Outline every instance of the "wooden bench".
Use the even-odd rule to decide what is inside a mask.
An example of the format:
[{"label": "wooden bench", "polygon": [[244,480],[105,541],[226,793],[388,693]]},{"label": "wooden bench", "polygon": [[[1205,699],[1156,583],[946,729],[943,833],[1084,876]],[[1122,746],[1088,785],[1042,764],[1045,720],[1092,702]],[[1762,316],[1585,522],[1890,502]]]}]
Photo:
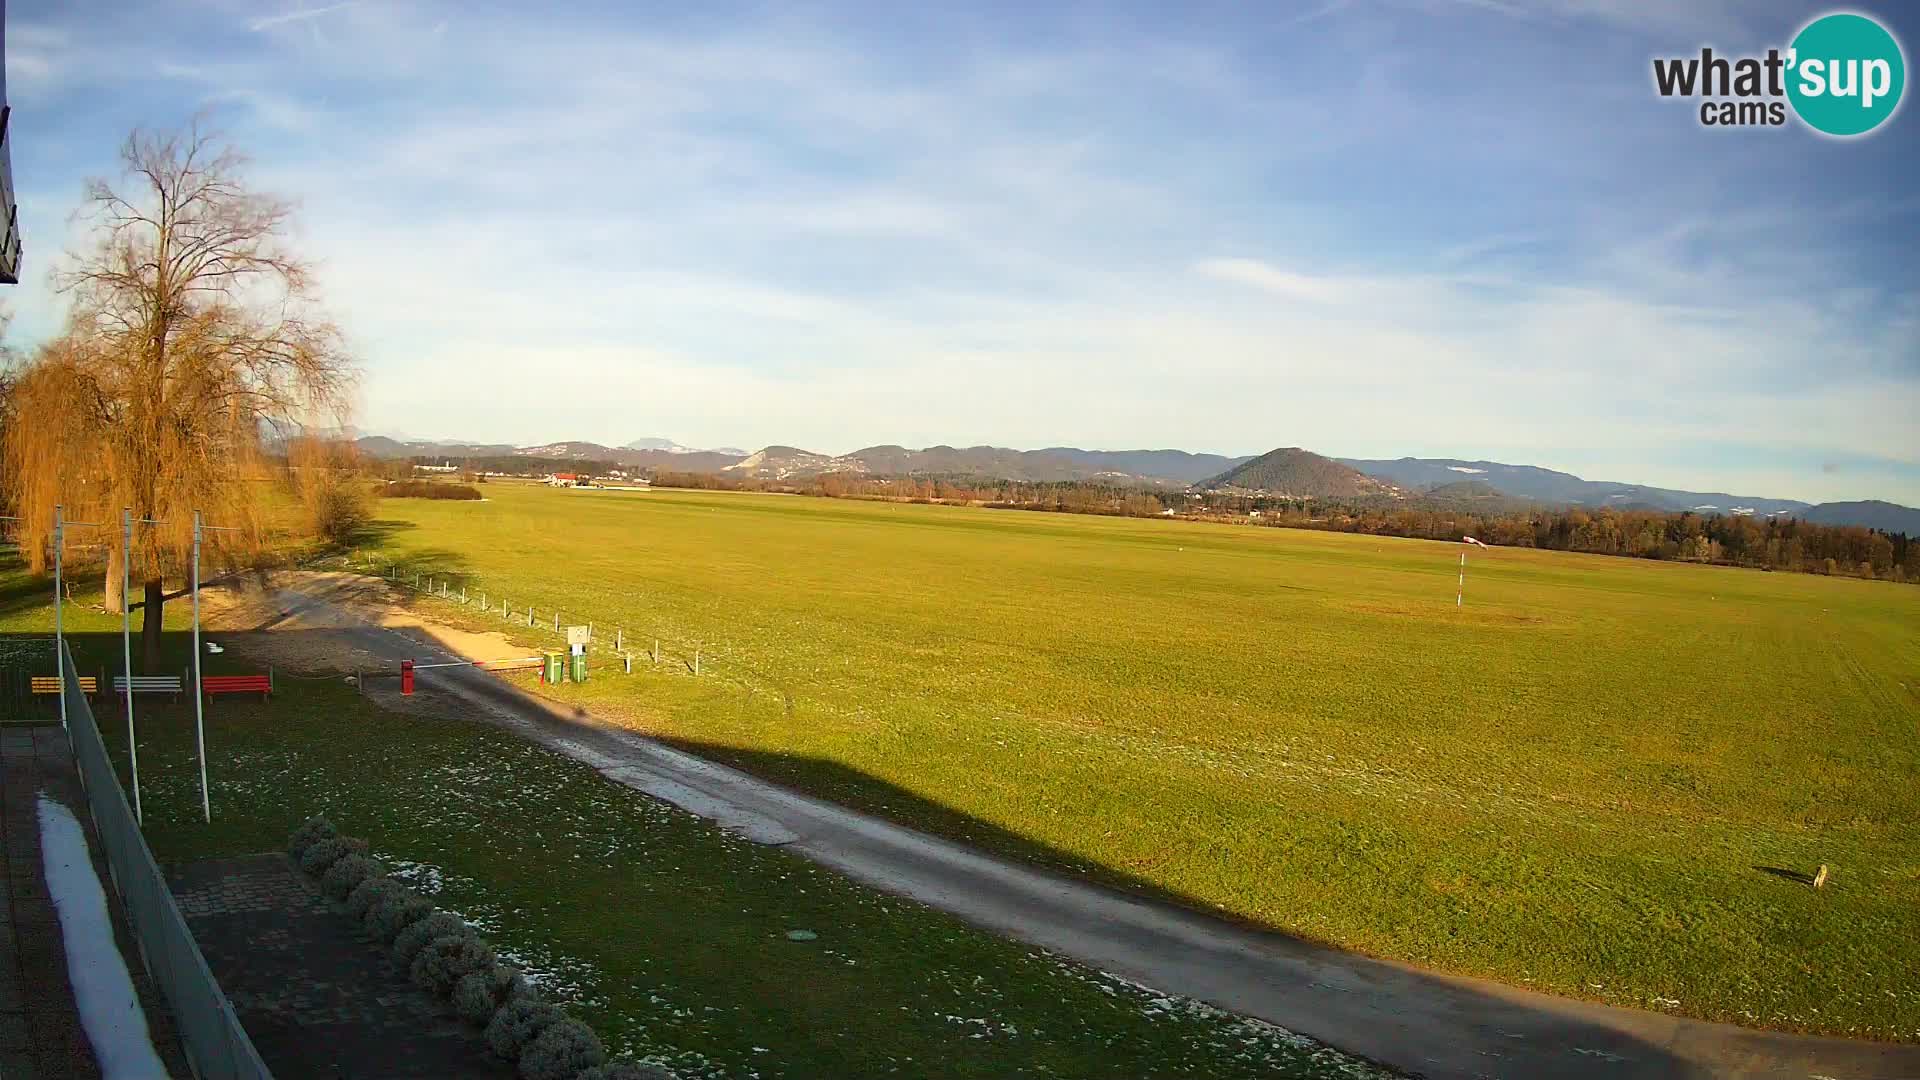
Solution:
[{"label": "wooden bench", "polygon": [[203,676],[201,680],[202,692],[210,699],[217,694],[248,693],[259,693],[265,702],[272,693],[271,671],[266,674],[210,676]]},{"label": "wooden bench", "polygon": [[[136,694],[163,693],[172,695],[176,701],[183,690],[186,681],[183,675],[137,675],[132,677],[132,691]],[[128,680],[126,676],[113,676],[112,681],[113,692],[117,695],[124,695],[128,688]]]},{"label": "wooden bench", "polygon": [[[56,675],[31,676],[31,693],[35,695],[55,695],[61,692],[60,677]],[[76,676],[82,693],[89,696],[96,694],[98,687],[98,679],[94,676]]]}]

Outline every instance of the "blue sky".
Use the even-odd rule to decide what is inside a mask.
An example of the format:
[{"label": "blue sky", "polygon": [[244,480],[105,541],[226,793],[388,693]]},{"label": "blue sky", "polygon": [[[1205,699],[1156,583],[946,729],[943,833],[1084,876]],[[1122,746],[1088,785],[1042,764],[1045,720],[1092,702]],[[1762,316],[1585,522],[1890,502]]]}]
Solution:
[{"label": "blue sky", "polygon": [[[8,95],[27,271],[10,302],[13,344],[26,348],[58,328],[64,308],[44,274],[81,237],[69,222],[86,176],[113,176],[116,144],[132,126],[178,126],[202,108],[254,158],[253,182],[299,201],[301,245],[320,262],[324,295],[365,363],[356,424],[369,430],[516,442],[668,436],[693,445],[789,443],[833,453],[875,443],[1168,447],[1242,454],[1293,444],[1343,456],[1456,456],[1545,465],[1591,477],[1813,500],[1878,497],[1920,506],[1920,121],[1909,106],[1873,137],[1838,142],[1800,128],[1708,131],[1690,105],[1653,95],[1651,57],[1781,46],[1822,6],[1722,0],[1681,5],[1630,0],[1335,0],[1290,4],[598,5],[557,12],[522,3],[16,4],[7,6]],[[1903,6],[1875,13],[1913,50],[1920,26]]]}]

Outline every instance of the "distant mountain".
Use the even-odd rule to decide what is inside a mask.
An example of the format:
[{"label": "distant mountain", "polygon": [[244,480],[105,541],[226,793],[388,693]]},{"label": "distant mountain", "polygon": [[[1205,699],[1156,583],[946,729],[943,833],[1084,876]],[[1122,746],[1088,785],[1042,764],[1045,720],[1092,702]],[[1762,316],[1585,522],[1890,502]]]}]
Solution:
[{"label": "distant mountain", "polygon": [[511,455],[517,451],[516,447],[505,444],[481,444],[452,441],[422,440],[401,441],[386,436],[374,435],[355,439],[355,445],[362,453],[375,458],[402,458],[416,456],[459,456],[466,457]]},{"label": "distant mountain", "polygon": [[1053,447],[1032,452],[1060,458],[1097,473],[1109,473],[1158,478],[1193,483],[1219,474],[1247,461],[1248,457],[1230,457],[1214,454],[1197,454],[1173,449],[1153,450],[1094,451],[1067,447]]},{"label": "distant mountain", "polygon": [[1878,500],[1824,503],[1810,507],[1798,517],[1811,522],[1832,525],[1856,525],[1888,532],[1900,532],[1912,537],[1920,537],[1920,510]]},{"label": "distant mountain", "polygon": [[1504,495],[1548,504],[1659,510],[1760,517],[1790,517],[1821,524],[1859,526],[1920,536],[1920,510],[1878,500],[1813,504],[1795,500],[1669,489],[1614,482],[1585,480],[1577,476],[1538,467],[1485,461],[1404,458],[1392,460],[1338,459],[1342,463],[1415,492],[1436,496],[1462,481],[1483,484]]},{"label": "distant mountain", "polygon": [[1762,516],[1796,516],[1810,505],[1799,501],[1711,492],[1697,492],[1604,481],[1588,481],[1574,475],[1533,466],[1453,459],[1418,459],[1374,460],[1342,458],[1342,463],[1407,489],[1422,490],[1463,480],[1483,481],[1502,494],[1552,504],[1580,505]]},{"label": "distant mountain", "polygon": [[624,445],[621,449],[644,451],[656,451],[674,454],[694,454],[709,453],[741,458],[747,457],[750,452],[730,447],[719,447],[707,449],[698,449],[685,446],[669,439],[649,437],[635,440]]},{"label": "distant mountain", "polygon": [[1179,488],[1204,475],[1244,460],[1176,451],[1087,451],[1069,447],[1027,451],[988,446],[959,448],[943,445],[915,449],[889,444],[863,448],[844,455],[828,455],[787,446],[771,446],[729,466],[728,471],[761,478],[786,480],[837,472],[876,476],[930,475],[1027,482],[1091,481]]},{"label": "distant mountain", "polygon": [[1274,450],[1238,465],[1197,485],[1204,490],[1246,491],[1297,497],[1341,498],[1398,494],[1394,486],[1345,464],[1293,446]]},{"label": "distant mountain", "polygon": [[523,456],[562,459],[576,459],[614,461],[620,451],[602,444],[580,441],[563,441],[554,443],[519,448],[513,451],[516,455]]}]

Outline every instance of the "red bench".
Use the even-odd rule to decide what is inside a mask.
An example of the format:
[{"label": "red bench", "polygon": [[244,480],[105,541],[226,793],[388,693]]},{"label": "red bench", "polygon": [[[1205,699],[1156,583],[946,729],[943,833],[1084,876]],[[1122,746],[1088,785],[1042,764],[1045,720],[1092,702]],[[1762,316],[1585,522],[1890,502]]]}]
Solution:
[{"label": "red bench", "polygon": [[272,694],[272,680],[270,671],[266,674],[242,675],[217,675],[203,676],[201,680],[202,692],[210,699],[217,694],[248,693],[259,693],[265,701]]}]

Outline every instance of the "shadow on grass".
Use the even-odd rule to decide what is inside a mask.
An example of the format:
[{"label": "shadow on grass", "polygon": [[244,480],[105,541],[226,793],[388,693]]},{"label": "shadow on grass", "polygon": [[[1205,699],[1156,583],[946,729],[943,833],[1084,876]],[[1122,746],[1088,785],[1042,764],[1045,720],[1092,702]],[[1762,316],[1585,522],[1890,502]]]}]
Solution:
[{"label": "shadow on grass", "polygon": [[1751,868],[1760,873],[1769,875],[1799,884],[1812,886],[1815,880],[1814,876],[1803,872],[1785,868],[1770,866],[1756,865]]}]

